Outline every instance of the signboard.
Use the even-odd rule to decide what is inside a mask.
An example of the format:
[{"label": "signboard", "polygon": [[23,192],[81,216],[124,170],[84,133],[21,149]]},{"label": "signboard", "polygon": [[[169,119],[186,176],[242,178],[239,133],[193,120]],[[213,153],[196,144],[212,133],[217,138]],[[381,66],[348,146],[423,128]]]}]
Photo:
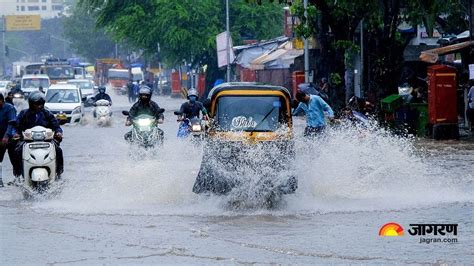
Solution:
[{"label": "signboard", "polygon": [[[226,43],[227,37],[227,32],[223,32],[219,34],[218,34],[216,38],[217,46],[218,66],[218,67],[222,67],[227,65],[228,64],[227,59],[227,47]],[[230,63],[234,62],[235,57],[232,46],[232,40],[230,36],[229,40],[230,54]]]},{"label": "signboard", "polygon": [[41,30],[41,19],[40,15],[8,15],[4,18],[6,18],[6,31],[37,31]]}]

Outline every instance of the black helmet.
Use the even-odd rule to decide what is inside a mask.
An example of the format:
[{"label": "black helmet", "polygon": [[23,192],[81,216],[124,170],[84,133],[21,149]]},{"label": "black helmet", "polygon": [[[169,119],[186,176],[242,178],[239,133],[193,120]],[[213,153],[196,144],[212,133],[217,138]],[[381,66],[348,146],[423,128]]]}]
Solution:
[{"label": "black helmet", "polygon": [[147,86],[141,86],[139,90],[139,96],[141,101],[147,102],[151,100],[151,96],[152,92],[150,88]]},{"label": "black helmet", "polygon": [[38,91],[34,91],[29,95],[28,100],[29,105],[34,104],[45,104],[46,100],[46,98],[44,94],[42,92]]},{"label": "black helmet", "polygon": [[106,89],[106,87],[104,86],[100,86],[98,89],[99,93],[105,93]]}]

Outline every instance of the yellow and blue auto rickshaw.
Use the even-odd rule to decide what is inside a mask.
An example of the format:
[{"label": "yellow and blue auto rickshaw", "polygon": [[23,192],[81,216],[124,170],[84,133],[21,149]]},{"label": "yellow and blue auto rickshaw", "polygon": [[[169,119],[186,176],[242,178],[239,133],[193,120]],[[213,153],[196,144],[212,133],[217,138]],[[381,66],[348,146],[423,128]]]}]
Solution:
[{"label": "yellow and blue auto rickshaw", "polygon": [[200,170],[193,188],[194,193],[203,193],[226,194],[238,187],[247,191],[256,189],[266,191],[273,195],[294,193],[297,187],[297,179],[294,174],[293,167],[295,154],[294,149],[291,109],[291,95],[285,87],[266,85],[258,83],[239,82],[237,83],[224,83],[215,87],[210,91],[206,104],[210,119],[210,126],[208,131]]}]

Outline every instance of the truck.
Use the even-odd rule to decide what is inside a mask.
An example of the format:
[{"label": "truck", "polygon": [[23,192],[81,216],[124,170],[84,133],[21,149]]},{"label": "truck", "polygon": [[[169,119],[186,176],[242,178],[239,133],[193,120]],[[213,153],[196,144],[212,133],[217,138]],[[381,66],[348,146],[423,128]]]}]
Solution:
[{"label": "truck", "polygon": [[128,69],[120,69],[112,68],[108,70],[108,82],[107,86],[112,89],[118,94],[125,94],[127,91],[127,83],[130,78],[131,78],[130,73]]},{"label": "truck", "polygon": [[123,63],[120,59],[110,58],[104,58],[100,59],[97,59],[95,65],[95,76],[94,80],[96,85],[102,86],[106,86],[108,83],[108,73],[109,69],[113,68],[114,69],[124,69],[123,64]]},{"label": "truck", "polygon": [[41,74],[45,74],[48,75],[51,82],[51,84],[56,84],[60,82],[66,81],[70,79],[74,79],[74,72],[73,68],[66,59],[56,59],[50,58],[52,59],[47,59],[45,63],[40,69]]}]

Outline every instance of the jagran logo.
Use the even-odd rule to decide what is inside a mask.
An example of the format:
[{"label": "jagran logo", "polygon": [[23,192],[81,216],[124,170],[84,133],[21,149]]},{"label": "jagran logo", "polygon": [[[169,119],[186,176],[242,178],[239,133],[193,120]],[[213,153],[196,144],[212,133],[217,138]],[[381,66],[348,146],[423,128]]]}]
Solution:
[{"label": "jagran logo", "polygon": [[379,236],[402,236],[404,235],[404,231],[403,227],[396,223],[391,222],[384,225],[383,225],[379,231]]}]

